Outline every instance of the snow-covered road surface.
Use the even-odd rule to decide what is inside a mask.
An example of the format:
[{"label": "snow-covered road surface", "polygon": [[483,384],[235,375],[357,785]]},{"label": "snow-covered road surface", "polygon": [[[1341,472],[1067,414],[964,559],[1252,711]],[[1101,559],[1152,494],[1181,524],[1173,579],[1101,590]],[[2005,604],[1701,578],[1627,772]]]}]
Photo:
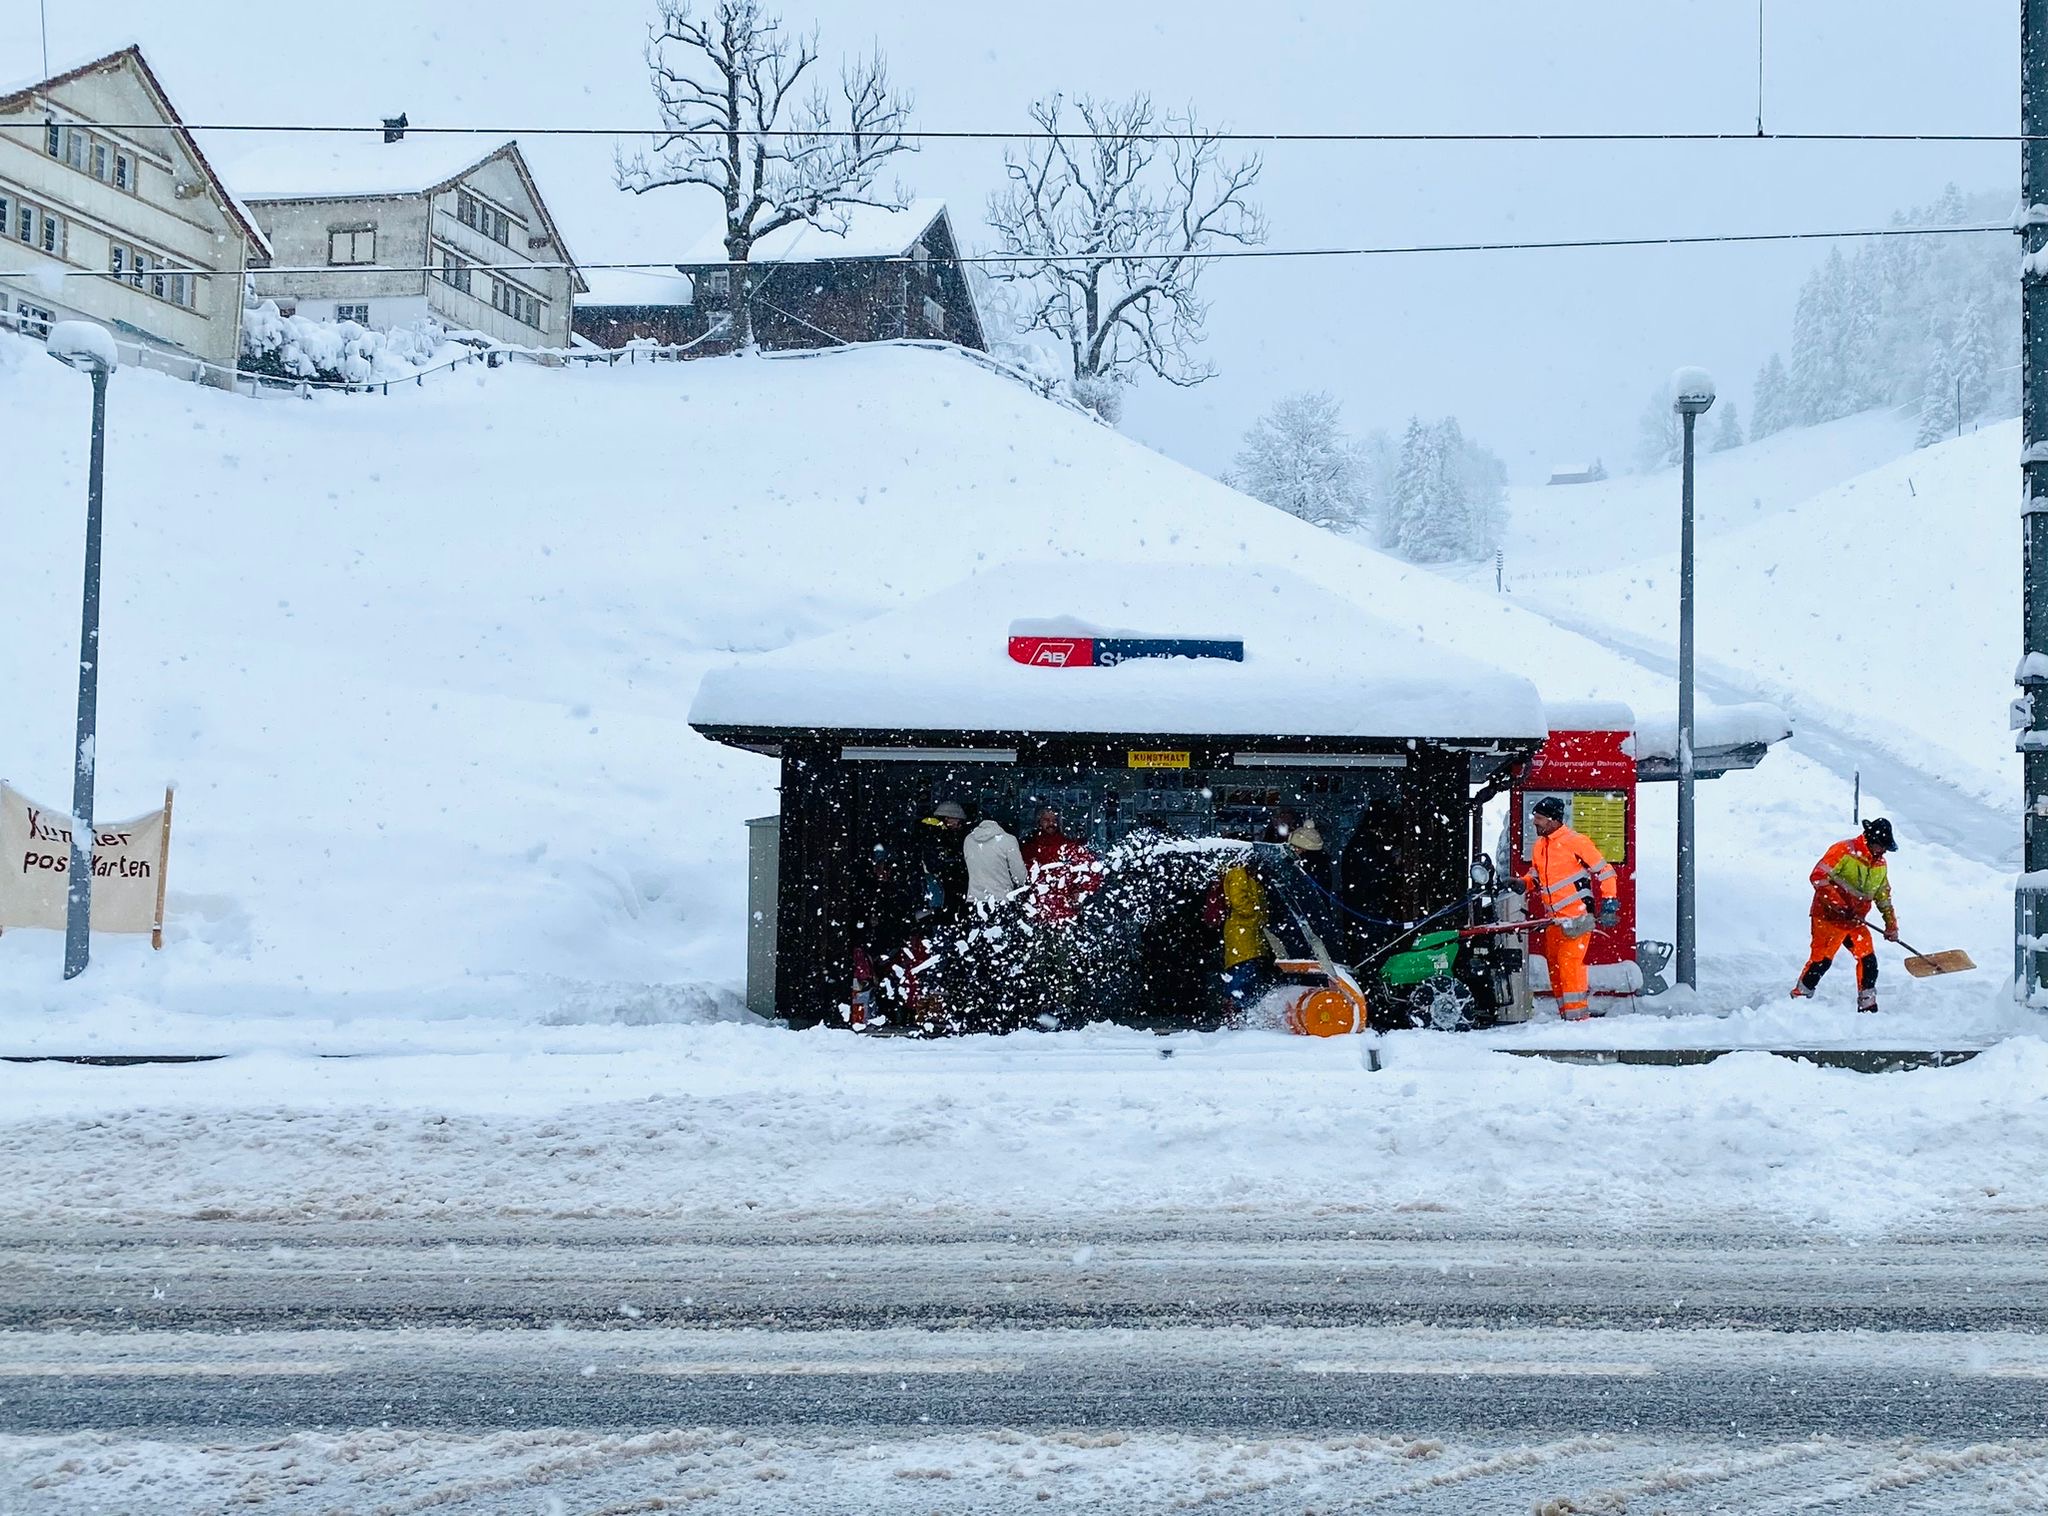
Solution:
[{"label": "snow-covered road surface", "polygon": [[805,1238],[786,1227],[673,1237],[555,1224],[425,1240],[388,1226],[123,1228],[0,1237],[0,1293],[18,1306],[0,1340],[0,1512],[148,1509],[169,1516],[247,1504],[278,1512],[973,1511],[1621,1511],[1640,1498],[1659,1511],[2032,1511],[2048,1486],[2048,1301],[2037,1264],[2046,1238],[2016,1228],[1967,1239],[1523,1234],[1417,1218],[1352,1229],[1188,1215],[1152,1229],[1083,1224],[1037,1235],[931,1223]]}]

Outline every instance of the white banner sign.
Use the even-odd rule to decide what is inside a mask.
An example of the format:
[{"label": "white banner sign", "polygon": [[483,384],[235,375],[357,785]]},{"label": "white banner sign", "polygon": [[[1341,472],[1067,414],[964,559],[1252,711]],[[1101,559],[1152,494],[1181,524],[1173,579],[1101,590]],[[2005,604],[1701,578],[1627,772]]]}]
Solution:
[{"label": "white banner sign", "polygon": [[[19,927],[65,929],[72,842],[72,817],[39,804],[0,781],[0,929]],[[170,795],[163,808],[132,820],[98,824],[94,841],[91,930],[103,933],[151,933],[160,930],[169,827]]]}]

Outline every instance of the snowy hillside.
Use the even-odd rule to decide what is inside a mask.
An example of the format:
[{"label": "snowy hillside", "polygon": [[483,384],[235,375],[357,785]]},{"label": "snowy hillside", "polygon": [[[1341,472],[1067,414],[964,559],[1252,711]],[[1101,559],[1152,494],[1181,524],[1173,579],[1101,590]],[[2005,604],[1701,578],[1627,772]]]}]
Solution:
[{"label": "snowy hillside", "polygon": [[[346,1021],[343,1041],[426,1038],[502,1037],[504,1025],[636,1024],[735,1013],[743,950],[743,819],[775,809],[773,764],[703,743],[683,720],[702,671],[735,651],[779,647],[1019,558],[1280,564],[1458,651],[1529,674],[1548,698],[1609,697],[1669,709],[1667,681],[1491,593],[1463,589],[1268,510],[966,360],[936,352],[887,349],[602,371],[486,370],[390,395],[253,402],[137,373],[116,377],[111,408],[100,813],[107,819],[150,809],[166,777],[181,781],[167,951],[110,939],[89,978],[59,987],[54,938],[26,931],[0,937],[0,1017],[67,1041],[192,1039],[192,1016],[262,1039]],[[40,503],[14,526],[11,593],[0,607],[0,682],[16,720],[1,773],[32,795],[62,804],[68,783],[86,388],[29,343],[0,340],[0,408],[47,447],[17,454],[17,498]],[[1836,825],[1831,779],[1790,755],[1703,794],[1703,824],[1728,823],[1705,857],[1708,910],[1730,909],[1710,950],[1744,996],[1778,984],[1797,951],[1805,866]],[[1916,865],[1970,945],[1997,962],[1996,874],[1966,860],[1923,852]],[[1669,845],[1646,836],[1652,932]]]},{"label": "snowy hillside", "polygon": [[[1703,458],[1698,480],[1699,540],[1698,613],[1702,675],[1832,726],[1997,806],[2015,794],[2019,769],[2005,720],[2017,645],[2019,566],[2012,506],[2019,442],[2017,422],[2002,423],[1917,452],[1908,450],[1910,428],[1899,412],[1872,412],[1826,426],[1779,433],[1761,444]],[[1595,485],[1518,491],[1514,497],[1516,596],[1574,625],[1612,629],[1630,644],[1668,652],[1676,643],[1678,479],[1669,471]]]}]

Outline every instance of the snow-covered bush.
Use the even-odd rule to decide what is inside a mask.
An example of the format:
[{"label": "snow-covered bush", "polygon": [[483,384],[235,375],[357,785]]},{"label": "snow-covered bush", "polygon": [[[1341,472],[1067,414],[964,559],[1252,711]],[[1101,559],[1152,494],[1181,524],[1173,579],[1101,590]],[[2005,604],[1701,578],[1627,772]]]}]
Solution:
[{"label": "snow-covered bush", "polygon": [[244,311],[241,362],[243,372],[283,379],[358,384],[406,378],[438,360],[450,342],[444,328],[431,318],[379,332],[352,321],[337,321],[282,314],[274,301],[266,300]]}]

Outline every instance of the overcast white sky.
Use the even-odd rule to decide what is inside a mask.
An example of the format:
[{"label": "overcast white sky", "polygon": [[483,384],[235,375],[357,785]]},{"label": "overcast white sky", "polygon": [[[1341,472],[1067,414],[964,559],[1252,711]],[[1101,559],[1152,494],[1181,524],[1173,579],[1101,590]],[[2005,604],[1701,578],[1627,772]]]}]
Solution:
[{"label": "overcast white sky", "polygon": [[[788,0],[787,20],[820,25],[827,56],[879,42],[928,128],[1017,127],[1037,94],[1146,91],[1243,130],[1750,130],[1756,109],[1756,0],[1471,0],[1455,5],[1396,0],[1180,0],[1174,5],[1052,0],[1011,8],[913,0]],[[1240,264],[1213,271],[1210,353],[1222,377],[1193,393],[1152,386],[1133,397],[1127,431],[1206,470],[1225,465],[1247,421],[1287,390],[1329,388],[1358,430],[1451,411],[1526,478],[1561,460],[1626,455],[1645,396],[1679,363],[1704,363],[1744,403],[1757,362],[1784,336],[1797,283],[1825,249],[1797,246],[1616,250]],[[189,119],[360,120],[403,108],[416,123],[633,125],[653,120],[639,54],[651,1],[391,0],[255,7],[242,0],[63,0],[48,7],[52,61],[60,66],[141,40]],[[1274,146],[1260,193],[1277,246],[1828,228],[1877,224],[1953,179],[1967,190],[2017,187],[2017,151],[2012,146],[1742,144]],[[2011,131],[2017,126],[2017,4],[2010,0],[1766,0],[1765,126],[1808,131]],[[683,229],[701,231],[716,207],[681,190],[635,200],[610,189],[608,145],[528,139],[543,188],[579,257],[643,256]],[[942,144],[902,163],[909,187],[950,200],[964,239],[981,239],[980,207],[1001,173],[999,147]],[[39,73],[36,4],[0,6],[0,78]]]}]

